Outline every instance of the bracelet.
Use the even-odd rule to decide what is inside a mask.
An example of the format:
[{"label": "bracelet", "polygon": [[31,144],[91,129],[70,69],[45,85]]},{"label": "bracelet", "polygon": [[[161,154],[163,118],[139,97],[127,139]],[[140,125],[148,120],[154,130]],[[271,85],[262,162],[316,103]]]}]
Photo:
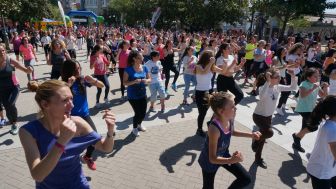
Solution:
[{"label": "bracelet", "polygon": [[108,134],[110,133],[107,132],[106,134],[107,138],[113,138],[114,135],[115,137],[115,133],[114,131],[112,136]]},{"label": "bracelet", "polygon": [[57,142],[55,143],[55,147],[59,148],[62,152],[63,153],[65,153],[65,146]]}]

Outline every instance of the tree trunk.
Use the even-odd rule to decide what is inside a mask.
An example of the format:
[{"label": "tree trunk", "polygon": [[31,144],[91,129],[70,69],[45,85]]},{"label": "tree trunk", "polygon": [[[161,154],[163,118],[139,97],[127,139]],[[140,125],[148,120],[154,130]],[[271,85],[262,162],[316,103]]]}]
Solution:
[{"label": "tree trunk", "polygon": [[289,21],[289,17],[287,16],[286,16],[283,22],[283,23],[282,27],[280,31],[279,42],[280,44],[284,39],[284,33],[286,29],[287,23]]}]

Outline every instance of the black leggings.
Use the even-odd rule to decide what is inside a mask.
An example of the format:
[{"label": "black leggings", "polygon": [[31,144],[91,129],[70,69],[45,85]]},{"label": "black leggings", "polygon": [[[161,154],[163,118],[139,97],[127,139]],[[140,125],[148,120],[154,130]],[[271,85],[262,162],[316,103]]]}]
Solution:
[{"label": "black leggings", "polygon": [[262,134],[260,139],[254,141],[254,146],[256,146],[256,150],[255,159],[260,161],[263,148],[264,145],[267,138],[271,138],[273,135],[272,125],[271,127],[272,116],[269,116],[267,117],[255,114],[253,114],[253,120],[256,125],[259,129],[260,133]]},{"label": "black leggings", "polygon": [[246,79],[247,78],[251,76],[252,65],[253,65],[254,60],[252,59],[248,60],[247,59],[244,65],[244,69]]},{"label": "black leggings", "polygon": [[139,99],[130,99],[128,100],[131,105],[133,110],[135,114],[133,118],[133,128],[137,128],[141,124],[145,117],[147,109],[147,97]]},{"label": "black leggings", "polygon": [[51,75],[50,79],[54,79],[58,80],[61,76],[61,71],[56,69],[52,69],[51,71]]},{"label": "black leggings", "polygon": [[[110,90],[110,85],[106,74],[102,75],[95,75],[95,79],[96,78],[100,81],[104,83],[105,87],[105,94],[104,99],[107,99],[108,98],[109,88]],[[97,87],[96,102],[97,103],[99,103],[99,101],[102,90],[101,88]]]},{"label": "black leggings", "polygon": [[8,119],[11,124],[16,122],[17,120],[18,114],[17,109],[15,104],[18,96],[19,94],[19,87],[16,86],[10,89],[0,91],[0,103],[1,101],[6,111],[6,115]]},{"label": "black leggings", "polygon": [[311,178],[312,184],[313,189],[336,189],[336,176],[330,179],[320,179],[313,176],[309,174]]},{"label": "black leggings", "polygon": [[[281,97],[280,95],[279,101],[277,107],[277,108],[281,108],[283,104],[286,104],[289,97],[291,93],[291,91],[283,91],[285,92],[281,92]],[[286,78],[281,77],[280,84],[285,85],[289,85],[291,82],[291,77],[287,72],[286,74]]]},{"label": "black leggings", "polygon": [[122,97],[124,97],[125,89],[125,87],[123,83],[123,77],[125,69],[126,68],[118,68],[118,70],[120,81],[120,88]]},{"label": "black leggings", "polygon": [[174,72],[175,76],[174,74],[174,79],[172,83],[175,84],[179,76],[179,72],[176,66],[177,65],[173,65],[173,66],[164,67],[163,70],[163,71],[165,75],[165,90],[167,90],[170,78],[170,71]]},{"label": "black leggings", "polygon": [[[198,125],[198,130],[202,130],[204,120],[207,112],[209,108],[208,104],[207,106],[207,101],[204,99],[206,94],[209,91],[202,91],[196,90],[195,94],[195,98],[199,114],[198,115],[197,121]],[[211,93],[210,91],[209,93]]]},{"label": "black leggings", "polygon": [[[236,181],[235,179],[228,188],[229,189],[238,189],[243,188],[247,186],[251,183],[251,177],[250,175],[243,166],[239,163],[234,163],[236,164],[227,165],[229,164],[220,165],[236,177]],[[203,189],[214,189],[214,181],[216,173],[217,172],[207,172],[204,170],[202,170],[203,180]]]},{"label": "black leggings", "polygon": [[91,56],[90,55],[93,49],[93,46],[87,46],[87,56]]},{"label": "black leggings", "polygon": [[244,95],[242,91],[236,82],[235,83],[233,76],[229,77],[222,75],[218,75],[217,80],[217,91],[222,91],[226,92],[229,91],[235,95],[235,103],[236,105],[243,99]]},{"label": "black leggings", "polygon": [[[97,130],[94,123],[89,115],[87,116],[82,117],[91,127],[93,130],[97,132]],[[94,145],[91,145],[87,147],[87,150],[85,156],[90,158],[91,156],[92,158],[92,154],[95,149]]]}]

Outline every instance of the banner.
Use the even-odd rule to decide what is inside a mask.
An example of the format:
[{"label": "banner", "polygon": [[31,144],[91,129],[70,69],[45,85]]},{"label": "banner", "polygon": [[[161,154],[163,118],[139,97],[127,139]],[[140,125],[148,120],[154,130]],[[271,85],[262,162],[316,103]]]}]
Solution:
[{"label": "banner", "polygon": [[151,21],[151,28],[155,28],[154,27],[161,13],[161,9],[159,6],[153,14]]},{"label": "banner", "polygon": [[58,1],[58,6],[60,10],[61,15],[64,23],[65,28],[67,31],[67,26],[64,12],[62,5],[60,1]]}]

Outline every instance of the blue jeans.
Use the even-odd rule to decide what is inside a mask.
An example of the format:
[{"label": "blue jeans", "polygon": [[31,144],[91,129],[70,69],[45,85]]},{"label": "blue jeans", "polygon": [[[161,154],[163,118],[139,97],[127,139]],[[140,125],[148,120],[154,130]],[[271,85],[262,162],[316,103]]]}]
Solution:
[{"label": "blue jeans", "polygon": [[[184,95],[184,99],[186,99],[189,95],[189,90],[191,82],[195,87],[196,85],[196,79],[195,75],[188,74],[184,74],[185,89],[183,95]],[[193,93],[194,95],[194,92]]]},{"label": "blue jeans", "polygon": [[164,88],[162,82],[158,82],[160,83],[156,83],[150,84],[149,88],[151,93],[150,101],[153,102],[157,100],[157,91],[159,94],[161,99],[164,99],[166,97]]}]

